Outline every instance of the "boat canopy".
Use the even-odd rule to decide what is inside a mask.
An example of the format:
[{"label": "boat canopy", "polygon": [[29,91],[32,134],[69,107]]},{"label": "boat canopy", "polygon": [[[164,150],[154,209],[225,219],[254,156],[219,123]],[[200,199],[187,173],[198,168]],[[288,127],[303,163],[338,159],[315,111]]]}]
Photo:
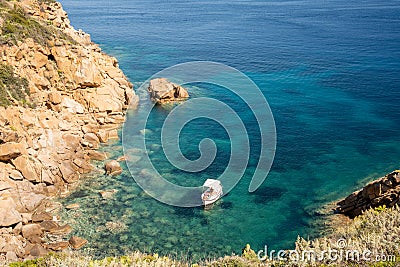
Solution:
[{"label": "boat canopy", "polygon": [[222,187],[221,186],[221,182],[219,180],[211,179],[207,179],[203,185],[203,187],[214,188]]}]

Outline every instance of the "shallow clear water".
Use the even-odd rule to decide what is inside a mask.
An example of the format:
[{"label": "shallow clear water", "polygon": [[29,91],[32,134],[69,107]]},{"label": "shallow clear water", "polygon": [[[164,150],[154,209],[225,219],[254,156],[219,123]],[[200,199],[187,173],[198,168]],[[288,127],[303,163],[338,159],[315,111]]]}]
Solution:
[{"label": "shallow clear water", "polygon": [[[236,188],[211,210],[176,208],[162,204],[146,196],[134,182],[126,168],[121,176],[111,179],[100,173],[85,181],[75,193],[64,201],[68,203],[80,202],[81,210],[68,212],[69,219],[75,226],[77,233],[90,239],[90,245],[87,250],[97,255],[117,254],[136,249],[168,254],[188,255],[192,257],[216,256],[239,251],[247,242],[257,249],[267,245],[273,248],[290,248],[298,235],[314,235],[320,230],[314,226],[319,219],[315,211],[331,201],[343,197],[364,183],[399,166],[400,158],[400,62],[400,1],[360,1],[193,1],[86,1],[61,0],[74,26],[91,33],[93,41],[100,43],[104,51],[117,57],[124,72],[138,86],[156,72],[175,64],[193,60],[210,60],[233,66],[251,77],[260,88],[268,100],[275,117],[278,137],[276,156],[270,174],[259,190],[251,194],[247,192],[248,184],[258,159],[259,139],[254,117],[245,109],[241,110],[238,99],[221,89],[198,85],[189,87],[193,96],[210,96],[235,106],[251,134],[251,160],[245,176]],[[192,185],[207,177],[218,177],[226,164],[226,156],[229,152],[226,134],[218,125],[206,120],[198,120],[184,129],[180,140],[186,156],[193,159],[199,156],[197,146],[202,137],[216,137],[219,150],[216,162],[208,169],[196,176],[174,169],[166,160],[158,146],[160,130],[167,111],[158,109],[153,112],[147,128],[153,131],[148,140],[151,157],[158,170],[171,180]],[[115,158],[123,154],[120,142],[103,147]],[[102,200],[98,192],[107,189],[119,189],[113,200]],[[105,224],[110,221],[121,222],[127,226],[112,231],[105,230]]]}]

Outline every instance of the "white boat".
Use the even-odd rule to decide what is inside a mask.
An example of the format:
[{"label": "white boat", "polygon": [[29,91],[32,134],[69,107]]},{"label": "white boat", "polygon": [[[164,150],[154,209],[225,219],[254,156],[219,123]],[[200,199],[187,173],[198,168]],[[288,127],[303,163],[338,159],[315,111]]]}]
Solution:
[{"label": "white boat", "polygon": [[215,202],[219,199],[220,199],[223,194],[221,181],[213,179],[207,179],[203,185],[204,190],[201,196],[204,205],[206,206],[211,204]]}]

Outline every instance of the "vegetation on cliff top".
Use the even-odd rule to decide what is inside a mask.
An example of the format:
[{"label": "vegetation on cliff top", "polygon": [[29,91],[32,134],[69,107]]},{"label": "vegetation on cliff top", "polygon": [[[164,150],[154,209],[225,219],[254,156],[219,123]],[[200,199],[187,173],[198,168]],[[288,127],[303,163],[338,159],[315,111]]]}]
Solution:
[{"label": "vegetation on cliff top", "polygon": [[12,66],[6,64],[0,63],[0,106],[7,106],[15,102],[25,105],[30,103],[26,99],[30,94],[28,87],[28,83],[27,79],[16,76],[13,70]]},{"label": "vegetation on cliff top", "polygon": [[[64,254],[52,254],[46,257],[21,263],[14,263],[9,266],[14,267],[28,267],[67,266],[71,267],[78,266],[98,267],[109,266],[173,266],[177,267],[184,266],[198,267],[202,266],[213,267],[251,267],[266,266],[309,267],[313,266],[318,267],[336,266],[334,267],[355,266],[378,267],[394,267],[400,265],[400,252],[399,248],[400,244],[400,207],[395,207],[389,210],[385,207],[380,207],[366,212],[347,225],[337,229],[332,236],[325,237],[310,241],[299,238],[295,244],[296,249],[302,256],[302,251],[315,251],[316,255],[321,255],[322,251],[330,249],[336,249],[338,238],[347,241],[339,249],[351,251],[355,250],[360,251],[368,250],[372,252],[370,261],[362,260],[356,261],[351,258],[340,261],[334,261],[327,258],[320,261],[280,261],[269,259],[261,262],[254,251],[248,245],[244,248],[241,256],[236,255],[228,256],[215,260],[192,264],[187,261],[174,260],[169,257],[163,257],[156,254],[147,254],[136,252],[129,255],[118,257],[110,257],[100,260],[95,260],[88,256],[84,256],[77,254],[66,255]],[[387,255],[385,260],[376,261],[375,255]]]},{"label": "vegetation on cliff top", "polygon": [[[55,27],[49,24],[45,24],[45,22],[39,21],[33,18],[29,15],[20,7],[16,4],[13,5],[4,0],[0,0],[0,18],[2,21],[0,30],[1,34],[0,39],[0,45],[9,44],[7,45],[17,44],[18,41],[23,41],[27,38],[32,38],[37,43],[46,46],[49,40],[66,40],[71,43],[75,43],[72,38]],[[45,3],[56,2],[51,0],[41,0],[40,3]]]},{"label": "vegetation on cliff top", "polygon": [[[36,43],[44,46],[48,45],[50,40],[63,40],[68,42],[66,43],[76,43],[71,37],[52,25],[48,22],[39,20],[29,15],[18,5],[17,1],[12,1],[0,0],[0,45],[16,45],[19,41],[23,42],[28,38],[32,38]],[[28,81],[24,78],[18,77],[14,72],[12,66],[4,63],[0,63],[0,106],[8,106],[12,104],[21,104],[25,106],[33,107],[34,105],[28,101],[30,93],[28,87]],[[38,0],[39,4],[48,4],[57,2],[53,0]]]},{"label": "vegetation on cliff top", "polygon": [[[376,208],[368,210],[353,220],[347,225],[334,229],[334,232],[329,236],[312,240],[306,240],[300,237],[296,242],[296,250],[300,252],[307,251],[313,251],[318,255],[322,255],[323,251],[331,249],[335,249],[344,253],[358,252],[360,257],[359,262],[350,257],[341,263],[335,262],[327,258],[319,262],[326,265],[310,265],[313,266],[358,266],[381,267],[400,266],[400,209],[398,206],[388,209],[384,205]],[[366,259],[362,260],[364,251],[365,253],[372,252]],[[295,266],[311,266],[309,265],[292,265]]]}]

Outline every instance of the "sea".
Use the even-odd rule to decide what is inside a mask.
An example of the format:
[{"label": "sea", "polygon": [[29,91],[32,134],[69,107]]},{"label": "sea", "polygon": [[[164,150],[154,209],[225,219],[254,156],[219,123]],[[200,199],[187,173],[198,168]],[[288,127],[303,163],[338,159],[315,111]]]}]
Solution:
[{"label": "sea", "polygon": [[[370,181],[400,167],[400,0],[365,0],[357,1],[333,0],[264,0],[200,0],[196,1],[176,0],[60,0],[73,26],[90,34],[93,41],[99,44],[103,51],[117,58],[120,67],[134,85],[134,89],[140,97],[140,107],[149,107],[151,103],[147,96],[146,81],[158,72],[177,64],[196,61],[214,62],[232,67],[250,78],[258,87],[267,101],[273,116],[276,130],[276,148],[273,163],[266,179],[255,192],[249,192],[248,188],[260,158],[260,121],[256,120],[254,113],[238,96],[225,88],[203,83],[186,84],[192,99],[208,97],[218,100],[230,106],[238,115],[245,126],[250,146],[250,156],[240,182],[211,208],[171,206],[158,201],[143,191],[134,178],[148,173],[142,158],[148,157],[157,171],[168,181],[187,186],[200,186],[208,178],[218,178],[227,166],[232,149],[229,135],[222,125],[208,118],[197,118],[183,127],[179,135],[180,150],[187,159],[195,160],[202,156],[198,145],[204,138],[213,139],[217,150],[214,162],[199,173],[181,170],[167,159],[161,144],[163,123],[172,111],[183,104],[153,107],[146,125],[146,151],[135,149],[134,138],[142,135],[136,132],[124,141],[132,144],[123,144],[122,131],[120,140],[103,145],[100,149],[108,153],[110,159],[116,159],[124,154],[125,145],[136,151],[134,168],[121,161],[124,171],[120,176],[106,176],[102,170],[102,163],[97,162],[99,169],[86,177],[69,197],[59,200],[65,204],[80,203],[79,210],[64,210],[62,217],[74,227],[74,234],[86,238],[90,241],[83,251],[96,257],[120,255],[137,250],[189,259],[209,259],[225,255],[240,254],[243,247],[249,243],[253,249],[292,249],[298,236],[311,239],[322,235],[327,214],[332,212],[329,204],[339,200]],[[134,125],[136,118],[143,117],[140,109],[128,112],[128,121]],[[112,196],[104,198],[99,194],[105,190]]]}]

